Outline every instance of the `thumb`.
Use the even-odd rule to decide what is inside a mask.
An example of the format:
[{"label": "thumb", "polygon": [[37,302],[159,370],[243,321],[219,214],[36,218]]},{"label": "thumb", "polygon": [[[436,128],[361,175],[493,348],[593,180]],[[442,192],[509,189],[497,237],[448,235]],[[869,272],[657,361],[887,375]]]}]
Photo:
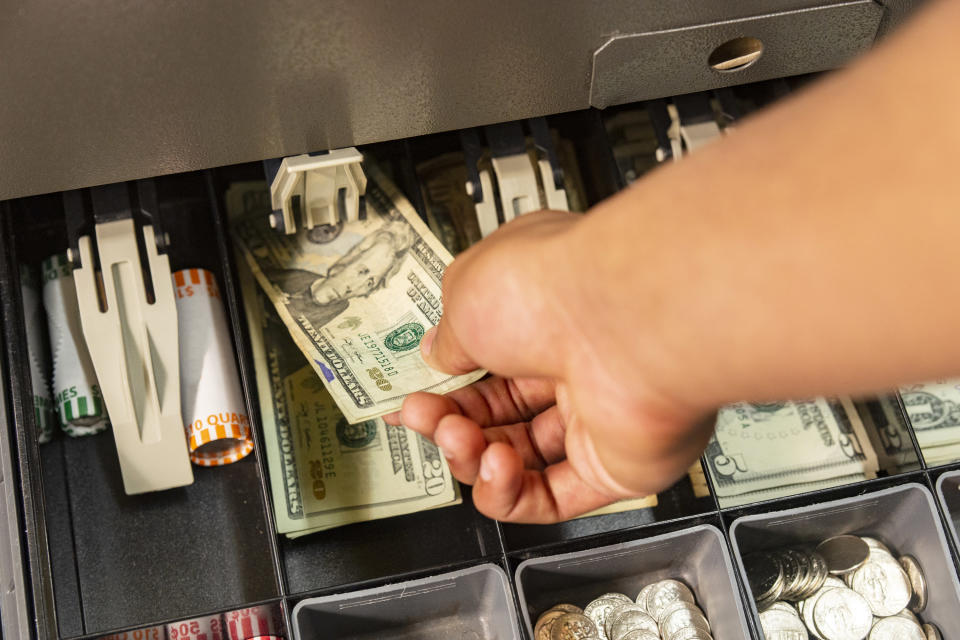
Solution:
[{"label": "thumb", "polygon": [[458,375],[468,373],[480,368],[473,358],[465,351],[446,317],[442,317],[438,325],[427,331],[421,341],[420,346],[423,358],[430,367],[448,373]]}]

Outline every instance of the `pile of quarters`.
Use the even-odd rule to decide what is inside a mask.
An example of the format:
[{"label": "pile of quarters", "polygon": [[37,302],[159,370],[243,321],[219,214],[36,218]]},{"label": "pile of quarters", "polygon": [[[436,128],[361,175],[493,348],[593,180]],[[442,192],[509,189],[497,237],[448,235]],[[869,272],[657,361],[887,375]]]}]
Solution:
[{"label": "pile of quarters", "polygon": [[588,603],[583,609],[573,604],[558,604],[542,614],[537,621],[534,632],[536,640],[712,640],[709,621],[697,605],[695,596],[689,587],[681,581],[668,579],[645,585],[634,599],[623,593],[606,593]]},{"label": "pile of quarters", "polygon": [[911,555],[896,556],[889,547],[875,537],[843,535],[826,539],[813,548],[792,548],[751,554],[744,558],[751,592],[756,602],[762,628],[767,640],[782,640],[811,637],[821,640],[941,640],[940,630],[920,618],[927,602],[927,587],[922,568]]}]

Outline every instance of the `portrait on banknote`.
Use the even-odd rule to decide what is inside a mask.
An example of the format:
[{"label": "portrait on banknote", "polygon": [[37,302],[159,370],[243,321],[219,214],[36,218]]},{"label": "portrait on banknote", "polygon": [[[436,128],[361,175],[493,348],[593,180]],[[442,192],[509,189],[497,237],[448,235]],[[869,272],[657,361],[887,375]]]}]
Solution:
[{"label": "portrait on banknote", "polygon": [[416,238],[413,229],[404,220],[391,220],[369,235],[362,237],[341,257],[325,270],[315,270],[291,268],[265,270],[265,275],[284,293],[284,300],[295,315],[303,315],[313,327],[322,327],[346,310],[352,298],[365,297],[382,288],[399,272],[403,260]]}]

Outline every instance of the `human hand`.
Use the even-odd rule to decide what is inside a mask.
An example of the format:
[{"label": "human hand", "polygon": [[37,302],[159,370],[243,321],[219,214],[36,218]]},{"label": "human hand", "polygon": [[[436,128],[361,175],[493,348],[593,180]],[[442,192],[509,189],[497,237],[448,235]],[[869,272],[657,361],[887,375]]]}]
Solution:
[{"label": "human hand", "polygon": [[675,390],[651,384],[658,372],[651,359],[649,368],[634,360],[638,351],[623,347],[623,340],[600,339],[618,308],[595,309],[591,299],[597,273],[589,269],[595,258],[581,259],[577,229],[583,217],[562,212],[542,212],[518,218],[457,258],[446,271],[443,284],[444,315],[439,325],[425,336],[420,347],[432,367],[454,374],[484,368],[496,375],[444,396],[421,392],[408,396],[400,412],[384,417],[389,424],[401,423],[435,442],[445,454],[454,477],[473,486],[473,502],[482,513],[503,521],[546,523],[568,519],[618,500],[658,492],[676,481],[704,449],[713,423],[702,419],[710,412],[686,402]]}]

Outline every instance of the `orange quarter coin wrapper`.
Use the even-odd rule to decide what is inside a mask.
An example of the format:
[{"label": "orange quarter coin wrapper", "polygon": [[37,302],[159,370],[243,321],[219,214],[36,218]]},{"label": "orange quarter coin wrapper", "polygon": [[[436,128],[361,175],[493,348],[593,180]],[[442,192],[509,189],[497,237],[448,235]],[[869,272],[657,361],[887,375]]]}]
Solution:
[{"label": "orange quarter coin wrapper", "polygon": [[228,612],[224,614],[224,625],[226,632],[227,640],[252,640],[256,638],[283,637],[282,633],[283,627],[281,611],[277,605],[261,605]]},{"label": "orange quarter coin wrapper", "polygon": [[221,466],[241,460],[252,451],[253,445],[221,295],[214,274],[204,269],[186,269],[173,273],[178,317],[182,416],[187,432],[190,457],[193,463],[200,466]]}]

